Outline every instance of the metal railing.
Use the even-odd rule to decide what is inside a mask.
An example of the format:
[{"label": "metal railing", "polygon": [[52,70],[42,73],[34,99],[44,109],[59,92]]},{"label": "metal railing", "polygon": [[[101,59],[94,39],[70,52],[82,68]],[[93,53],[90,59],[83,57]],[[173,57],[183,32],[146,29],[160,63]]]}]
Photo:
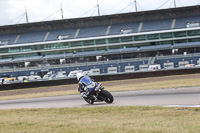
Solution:
[{"label": "metal railing", "polygon": [[136,58],[126,59],[110,60],[101,61],[93,62],[76,63],[61,64],[57,65],[43,66],[28,67],[24,68],[11,68],[5,67],[7,68],[2,67],[0,68],[0,72],[11,72],[24,71],[39,70],[47,69],[58,68],[74,67],[86,66],[95,65],[93,66],[98,65],[103,65],[117,63],[135,62],[140,61],[145,61],[149,59],[149,57],[144,57],[142,58]]},{"label": "metal railing", "polygon": [[162,56],[157,56],[157,59],[168,59],[179,58],[192,57],[196,57],[200,56],[200,53],[194,53],[190,54],[179,54],[175,55],[177,54],[172,55]]}]

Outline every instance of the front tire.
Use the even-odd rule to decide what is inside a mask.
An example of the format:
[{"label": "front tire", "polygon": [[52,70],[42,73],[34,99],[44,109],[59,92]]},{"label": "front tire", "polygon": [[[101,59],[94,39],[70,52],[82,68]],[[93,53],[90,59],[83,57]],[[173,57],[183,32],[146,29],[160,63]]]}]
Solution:
[{"label": "front tire", "polygon": [[105,90],[102,90],[100,93],[100,95],[104,97],[105,98],[105,102],[107,103],[111,103],[115,100],[114,99],[111,93]]},{"label": "front tire", "polygon": [[88,98],[84,98],[84,99],[87,103],[91,104],[95,103],[93,102],[95,101]]}]

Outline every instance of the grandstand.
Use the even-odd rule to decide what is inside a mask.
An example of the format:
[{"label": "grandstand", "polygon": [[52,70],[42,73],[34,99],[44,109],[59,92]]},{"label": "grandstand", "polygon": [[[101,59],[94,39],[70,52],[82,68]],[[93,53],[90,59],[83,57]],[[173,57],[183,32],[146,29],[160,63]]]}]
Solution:
[{"label": "grandstand", "polygon": [[126,72],[126,66],[134,66],[134,71],[148,71],[149,66],[154,65],[160,65],[161,69],[174,69],[181,68],[188,64],[193,64],[198,65],[200,58],[200,6],[191,6],[189,7],[185,7],[138,12],[100,16],[80,18],[42,22],[13,25],[0,26],[0,78],[6,75],[11,77],[26,76],[33,74],[39,75],[45,71],[65,71],[68,73],[74,70],[80,70],[87,71],[91,69],[98,68],[101,74],[108,73],[108,69],[112,68],[116,69],[116,73],[121,72]]}]

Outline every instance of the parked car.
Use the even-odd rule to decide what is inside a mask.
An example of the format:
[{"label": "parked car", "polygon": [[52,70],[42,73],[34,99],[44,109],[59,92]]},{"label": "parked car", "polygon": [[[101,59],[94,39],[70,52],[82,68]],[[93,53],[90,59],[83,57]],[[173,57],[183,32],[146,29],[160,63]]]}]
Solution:
[{"label": "parked car", "polygon": [[5,78],[3,84],[8,84],[15,83],[17,81],[16,78],[17,77],[14,77],[10,78]]},{"label": "parked car", "polygon": [[80,70],[76,70],[74,71],[70,71],[69,75],[67,76],[71,78],[72,78],[76,77],[77,73],[82,72],[84,71]]},{"label": "parked car", "polygon": [[186,64],[185,67],[195,67],[195,64]]}]

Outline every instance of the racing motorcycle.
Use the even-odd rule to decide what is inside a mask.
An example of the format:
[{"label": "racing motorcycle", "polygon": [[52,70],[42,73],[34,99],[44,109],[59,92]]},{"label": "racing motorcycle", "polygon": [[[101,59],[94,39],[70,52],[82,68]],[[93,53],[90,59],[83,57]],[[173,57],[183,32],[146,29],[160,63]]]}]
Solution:
[{"label": "racing motorcycle", "polygon": [[102,83],[92,82],[88,82],[90,83],[86,83],[91,92],[90,92],[91,94],[87,97],[85,98],[84,96],[83,98],[87,103],[92,104],[95,102],[104,102],[104,101],[109,104],[110,102],[111,104],[114,100],[113,96],[112,95],[109,91],[105,90],[103,86],[102,87]]}]

